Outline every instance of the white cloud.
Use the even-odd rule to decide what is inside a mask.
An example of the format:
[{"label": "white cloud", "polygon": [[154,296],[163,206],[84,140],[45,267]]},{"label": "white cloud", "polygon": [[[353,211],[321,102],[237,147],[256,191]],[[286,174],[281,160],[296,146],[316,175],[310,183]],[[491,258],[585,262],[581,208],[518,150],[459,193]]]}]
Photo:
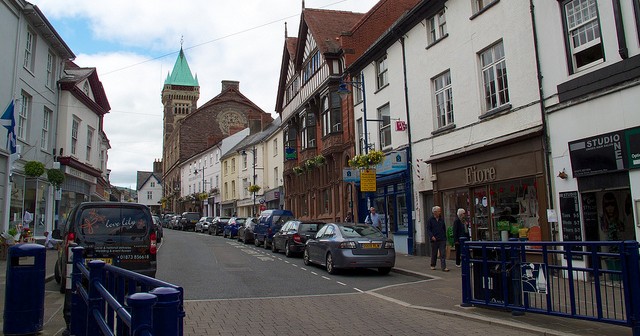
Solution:
[{"label": "white cloud", "polygon": [[[252,0],[230,1],[192,0],[180,2],[165,0],[122,0],[100,1],[72,0],[41,0],[32,2],[39,7],[77,55],[76,62],[79,66],[96,67],[112,109],[105,117],[104,130],[111,143],[108,167],[111,171],[111,182],[116,185],[135,188],[136,171],[150,171],[154,160],[162,158],[162,107],[160,97],[161,89],[168,72],[172,69],[183,36],[186,57],[193,73],[197,74],[201,88],[200,106],[221,92],[221,80],[238,80],[241,92],[269,114],[274,112],[280,66],[284,43],[284,22],[287,21],[289,37],[297,35],[302,0]],[[378,1],[372,0],[306,0],[306,7],[366,12]],[[79,23],[86,25],[81,27],[70,26]],[[71,42],[77,38],[78,46]]]}]

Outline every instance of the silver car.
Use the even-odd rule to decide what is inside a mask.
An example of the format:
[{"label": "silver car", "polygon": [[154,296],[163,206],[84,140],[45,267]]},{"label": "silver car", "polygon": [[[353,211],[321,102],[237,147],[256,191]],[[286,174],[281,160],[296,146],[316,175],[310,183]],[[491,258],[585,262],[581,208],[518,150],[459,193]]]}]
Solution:
[{"label": "silver car", "polygon": [[313,239],[309,239],[306,244],[303,257],[305,265],[317,264],[326,266],[328,273],[335,274],[338,269],[369,268],[377,268],[380,274],[388,274],[395,265],[395,250],[393,241],[384,236],[382,232],[376,228],[366,224],[336,223],[329,223],[322,227]]}]

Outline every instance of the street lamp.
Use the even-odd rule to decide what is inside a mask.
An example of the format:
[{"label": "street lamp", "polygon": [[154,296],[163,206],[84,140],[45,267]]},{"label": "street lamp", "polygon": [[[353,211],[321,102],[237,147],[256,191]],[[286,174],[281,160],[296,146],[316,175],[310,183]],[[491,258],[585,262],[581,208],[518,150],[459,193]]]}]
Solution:
[{"label": "street lamp", "polygon": [[[253,172],[252,185],[256,186],[256,149],[255,145],[251,148],[252,153],[253,167]],[[255,211],[256,203],[256,192],[258,191],[254,191],[253,194],[253,199],[252,216],[256,217],[256,209]],[[246,160],[247,153],[245,150],[242,150],[241,154]]]},{"label": "street lamp", "polygon": [[364,148],[365,154],[368,154],[369,145],[368,138],[367,121],[370,121],[367,119],[366,102],[366,95],[364,74],[361,72],[359,81],[341,81],[337,92],[344,101],[351,91],[347,88],[347,84],[351,84],[352,88],[356,88],[362,92],[362,97],[363,107],[362,109],[363,113],[364,135]]}]

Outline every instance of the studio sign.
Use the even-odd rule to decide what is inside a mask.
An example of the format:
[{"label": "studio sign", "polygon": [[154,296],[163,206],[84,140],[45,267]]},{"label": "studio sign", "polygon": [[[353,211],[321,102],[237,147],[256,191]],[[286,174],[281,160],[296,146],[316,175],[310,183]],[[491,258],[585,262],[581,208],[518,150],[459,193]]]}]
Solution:
[{"label": "studio sign", "polygon": [[481,183],[490,182],[496,180],[496,171],[495,167],[490,167],[479,169],[475,166],[472,166],[464,168],[465,173],[466,185],[473,185]]}]

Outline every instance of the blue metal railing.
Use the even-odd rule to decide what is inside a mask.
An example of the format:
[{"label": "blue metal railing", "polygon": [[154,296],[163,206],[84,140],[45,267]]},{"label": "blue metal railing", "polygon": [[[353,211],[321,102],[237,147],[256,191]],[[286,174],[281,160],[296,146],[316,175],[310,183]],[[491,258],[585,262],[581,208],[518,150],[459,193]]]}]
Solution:
[{"label": "blue metal railing", "polygon": [[463,306],[473,305],[507,309],[516,314],[530,312],[595,321],[631,327],[635,336],[640,336],[640,274],[639,243],[634,241],[562,242],[531,242],[511,241],[505,242],[467,241],[462,240],[462,296]]},{"label": "blue metal railing", "polygon": [[183,321],[185,315],[183,301],[184,296],[182,287],[110,265],[106,264],[102,261],[92,261],[85,266],[82,247],[76,247],[72,249],[73,255],[72,289],[70,313],[70,324],[69,328],[72,335],[98,335],[183,336]]}]

